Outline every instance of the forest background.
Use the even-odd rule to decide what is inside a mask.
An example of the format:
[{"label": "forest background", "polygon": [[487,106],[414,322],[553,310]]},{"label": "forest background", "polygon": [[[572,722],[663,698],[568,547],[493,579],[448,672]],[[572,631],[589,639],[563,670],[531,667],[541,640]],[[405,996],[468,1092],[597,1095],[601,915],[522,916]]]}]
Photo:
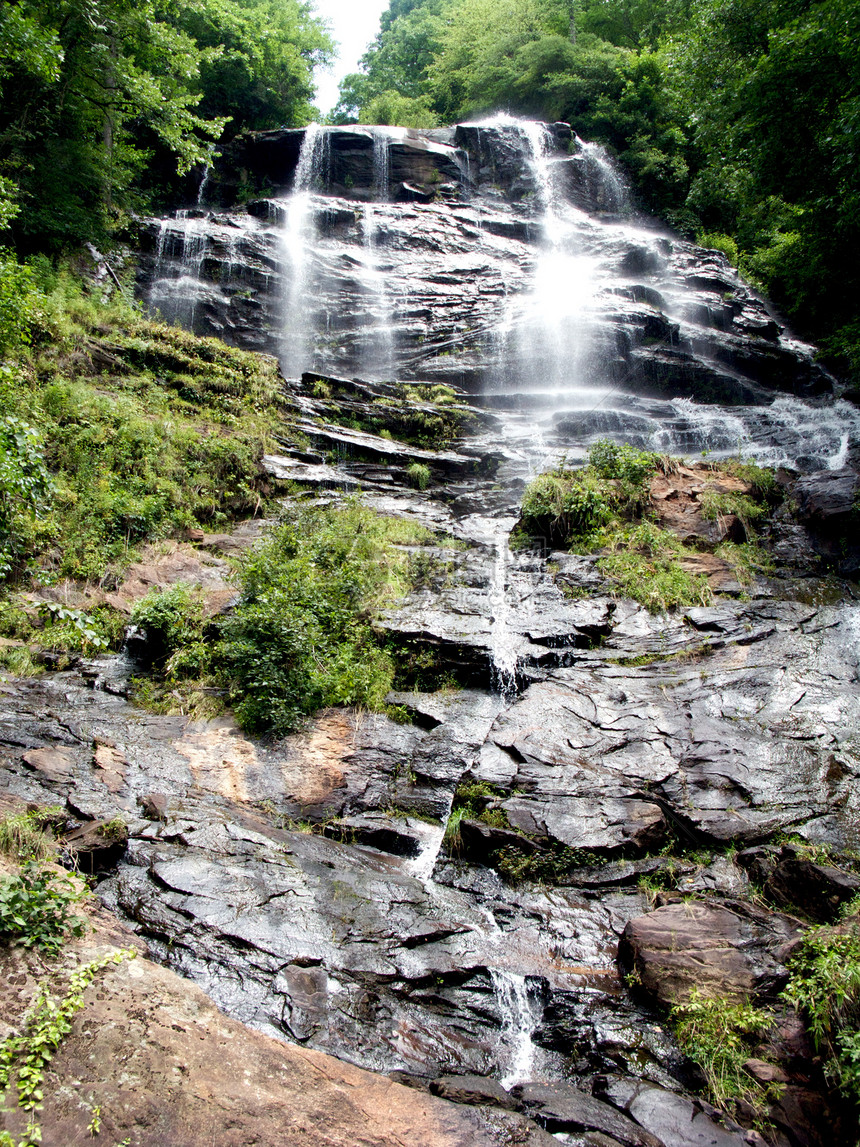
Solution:
[{"label": "forest background", "polygon": [[[860,9],[854,0],[392,0],[358,73],[345,78],[332,121],[434,126],[499,110],[571,124],[581,136],[605,144],[627,171],[640,208],[658,215],[683,234],[724,250],[741,271],[772,298],[798,332],[818,342],[829,365],[857,385],[860,375]],[[331,39],[310,5],[285,0],[10,0],[0,10],[0,239],[20,257],[46,256],[55,261],[87,240],[106,248],[125,237],[131,217],[176,203],[183,173],[204,168],[216,146],[249,129],[302,125],[315,118],[313,74],[332,54]]]}]

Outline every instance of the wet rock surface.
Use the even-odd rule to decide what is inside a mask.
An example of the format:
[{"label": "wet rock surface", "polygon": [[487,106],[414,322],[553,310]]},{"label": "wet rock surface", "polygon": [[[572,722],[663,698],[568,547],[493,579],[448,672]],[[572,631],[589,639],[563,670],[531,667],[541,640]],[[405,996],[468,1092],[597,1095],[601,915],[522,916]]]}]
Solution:
[{"label": "wet rock surface", "polygon": [[[555,1141],[528,1118],[492,1107],[461,1106],[405,1087],[322,1054],[258,1033],[222,1014],[201,990],[140,955],[103,971],[85,996],[85,1010],[78,1016],[47,1072],[44,1101],[39,1110],[43,1143],[64,1147],[125,1141],[169,1147],[228,1147],[248,1143],[296,1145],[317,1142],[352,1147],[359,1142],[377,1147],[407,1142],[452,1147],[466,1142],[484,1147],[505,1142],[542,1147]],[[60,992],[73,967],[135,943],[136,938],[111,922],[106,913],[90,915],[95,931],[66,949],[62,968],[53,969],[53,989]],[[44,969],[31,954],[3,950],[4,1018],[17,1022]],[[25,1121],[18,1112],[0,1113],[0,1128],[22,1134]]]},{"label": "wet rock surface", "polygon": [[[679,1147],[760,1142],[689,1094],[692,1077],[666,1022],[665,1008],[704,983],[727,998],[778,991],[799,920],[832,918],[858,887],[854,875],[780,842],[788,834],[839,853],[855,847],[860,823],[859,604],[845,582],[818,580],[822,556],[839,570],[858,414],[824,394],[830,384],[721,258],[625,218],[611,181],[596,182],[587,149],[554,154],[576,213],[576,248],[591,258],[593,325],[554,349],[534,302],[551,219],[519,133],[466,125],[457,133],[408,133],[392,147],[389,194],[381,197],[370,128],[336,134],[327,195],[308,193],[306,286],[310,309],[302,313],[305,362],[284,391],[295,420],[262,465],[279,495],[334,505],[346,496],[425,525],[436,541],[409,554],[414,590],[377,620],[378,636],[398,651],[398,687],[388,699],[402,719],[336,708],[276,743],[245,736],[228,717],[206,722],[144,713],[127,700],[132,660],[103,658],[36,679],[0,681],[0,798],[64,807],[74,820],[67,845],[92,858],[100,899],[145,940],[154,959],[204,990],[224,1016],[198,995],[174,1007],[198,1009],[203,1027],[241,1052],[277,1081],[287,1055],[303,1091],[320,1096],[294,1123],[296,1137],[323,1121],[334,1142],[347,1142],[364,1111],[367,1142],[551,1142]],[[778,563],[774,574],[740,587],[711,548],[739,540],[739,519],[708,524],[700,511],[704,468],[691,464],[655,488],[659,521],[702,547],[691,559],[715,592],[714,603],[657,615],[620,596],[593,556],[558,552],[551,540],[513,553],[508,544],[525,482],[563,457],[575,462],[603,434],[647,448],[726,457],[743,446],[759,461],[790,467],[779,478],[804,515],[774,514],[763,541]],[[295,201],[275,197],[226,214],[204,205],[152,226],[142,285],[150,304],[196,328],[248,346],[283,349],[284,233]],[[150,588],[187,581],[202,588],[213,613],[230,607],[229,558],[259,543],[267,524],[252,522],[151,554],[116,591],[124,612]],[[210,1127],[197,1104],[225,1092],[228,1112],[247,1095],[232,1057],[214,1074],[182,1044],[195,1086],[165,1083],[169,1113],[136,1113],[143,1143],[198,1143]],[[758,1069],[787,1076],[780,1124],[794,1143],[824,1144],[832,1122],[806,1046]],[[299,132],[258,135],[242,162],[284,187],[300,155]],[[247,1134],[266,1138],[274,1111],[286,1143],[293,1132],[274,1084],[254,1082]],[[126,1054],[114,1011],[86,1047],[111,1064]],[[80,1142],[80,1111],[67,1105],[55,1114],[67,1142]],[[142,1079],[158,1076],[143,1042],[131,1054]],[[123,824],[110,857],[98,856],[102,828]],[[785,1016],[783,1045],[804,1043],[799,1019]],[[770,908],[749,904],[750,882],[764,884]],[[376,1108],[388,1104],[394,1122],[376,1132]],[[153,983],[170,996],[175,982],[156,968]],[[424,203],[435,170],[447,189]],[[410,1091],[358,1071],[393,1073]],[[723,493],[742,494],[749,484],[726,478]],[[138,991],[123,970],[123,1005]],[[555,124],[552,137],[565,150],[572,137]],[[569,357],[571,377],[553,373]]]},{"label": "wet rock surface", "polygon": [[[440,141],[437,133],[360,127],[328,130],[311,206],[315,244],[300,272],[313,300],[303,300],[303,326],[318,333],[295,367],[337,374],[357,368],[372,377],[431,380],[496,391],[496,402],[516,402],[521,392],[542,388],[527,378],[544,375],[551,390],[556,372],[546,365],[547,339],[530,337],[532,291],[545,223],[541,216],[542,177],[529,158],[536,142],[513,125],[479,129],[465,124]],[[776,390],[807,396],[831,393],[831,382],[805,349],[785,337],[773,318],[721,255],[634,224],[623,216],[623,198],[590,146],[550,133],[546,146],[554,192],[578,207],[573,245],[597,286],[589,305],[591,332],[569,348],[582,375],[610,372],[612,386],[628,393],[745,406],[771,404]],[[139,285],[149,305],[197,330],[245,346],[291,356],[283,341],[282,301],[287,297],[280,247],[290,214],[286,193],[298,168],[303,132],[259,133],[246,142],[242,170],[283,189],[280,196],[239,209],[230,206],[229,155],[207,183],[229,212],[201,205],[150,225]],[[371,323],[367,322],[368,299],[375,299]],[[504,338],[494,335],[501,313]]]},{"label": "wet rock surface", "polygon": [[621,958],[644,988],[669,1005],[687,999],[692,988],[721,999],[744,999],[753,994],[774,996],[788,978],[784,960],[801,933],[800,921],[739,902],[729,902],[716,906],[700,903],[680,902],[666,905],[628,923],[622,936]]}]

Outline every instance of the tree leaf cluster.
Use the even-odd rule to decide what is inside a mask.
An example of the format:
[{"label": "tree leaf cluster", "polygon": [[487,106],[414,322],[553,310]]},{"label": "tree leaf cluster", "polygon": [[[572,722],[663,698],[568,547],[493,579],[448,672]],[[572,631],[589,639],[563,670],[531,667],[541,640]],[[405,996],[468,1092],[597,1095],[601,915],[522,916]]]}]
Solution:
[{"label": "tree leaf cluster", "polygon": [[159,0],[20,0],[0,7],[0,227],[13,222],[18,248],[59,250],[85,240],[104,242],[115,231],[125,211],[138,209],[192,169],[202,170],[210,160],[214,142],[243,128],[307,122],[311,115],[313,67],[325,61],[332,45],[320,21],[298,0]]}]

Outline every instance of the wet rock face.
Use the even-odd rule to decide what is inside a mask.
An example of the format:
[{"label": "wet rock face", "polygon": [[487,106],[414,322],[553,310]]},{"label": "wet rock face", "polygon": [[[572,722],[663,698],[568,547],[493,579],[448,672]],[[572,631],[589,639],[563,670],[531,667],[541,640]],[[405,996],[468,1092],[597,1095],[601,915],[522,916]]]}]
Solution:
[{"label": "wet rock face", "polygon": [[[45,1143],[82,1147],[100,1136],[109,1143],[124,1142],[130,1131],[138,1143],[193,1147],[234,1147],[238,1143],[282,1144],[287,1147],[324,1140],[333,1147],[352,1147],[359,1142],[374,1147],[409,1141],[432,1147],[454,1147],[465,1142],[484,1147],[504,1141],[537,1147],[548,1147],[555,1141],[527,1117],[491,1106],[458,1106],[310,1050],[276,1040],[226,1017],[200,989],[140,955],[102,972],[85,997],[85,1006],[50,1065],[38,1114]],[[45,971],[30,955],[9,950],[3,952],[4,1016],[19,1023],[25,997]],[[94,919],[95,931],[66,954],[83,962],[131,945],[136,938],[109,925],[103,913]],[[0,1128],[23,1135],[25,1120],[18,1111],[0,1112]],[[91,1130],[94,1111],[100,1114],[100,1132]]]},{"label": "wet rock face", "polygon": [[[858,604],[794,586],[853,513],[849,442],[860,418],[822,396],[829,382],[719,255],[657,233],[624,213],[623,187],[598,153],[553,124],[540,165],[521,127],[424,132],[331,129],[297,200],[284,195],[302,155],[303,132],[266,132],[242,141],[210,180],[212,200],[150,225],[140,287],[149,303],[194,329],[283,354],[294,423],[262,464],[274,491],[332,502],[354,493],[379,512],[412,518],[437,534],[436,543],[410,555],[415,589],[378,619],[379,638],[397,650],[398,689],[388,699],[408,721],[331,709],[276,744],[245,737],[228,718],[205,722],[142,713],[126,700],[130,664],[101,658],[76,672],[1,684],[0,763],[6,796],[65,807],[80,823],[67,844],[84,852],[117,817],[127,825],[122,857],[97,894],[150,943],[154,957],[198,984],[232,1018],[302,1047],[305,1065],[324,1051],[458,1101],[467,1113],[445,1129],[460,1142],[546,1142],[550,1132],[581,1143],[647,1147],[758,1142],[685,1096],[686,1070],[661,1010],[704,980],[727,997],[778,989],[799,911],[835,913],[857,887],[852,876],[768,843],[781,832],[842,849],[854,847],[858,820]],[[709,552],[694,559],[718,596],[714,604],[656,617],[619,596],[592,556],[508,548],[524,483],[563,455],[575,461],[604,434],[651,449],[750,456],[813,473],[795,483],[805,525],[785,513],[768,538],[790,567],[743,590]],[[256,545],[263,527],[251,522],[230,534],[200,537],[136,568],[116,599],[127,609],[149,586],[189,579],[209,592],[211,612],[230,606],[226,556]],[[707,524],[693,505],[699,467],[659,488],[660,523],[705,546],[742,540],[740,519]],[[766,912],[743,901],[752,879],[785,911]],[[619,949],[650,995],[631,996],[618,965]],[[261,197],[235,210],[240,169]],[[435,1143],[423,1124],[405,1122],[396,1134]],[[645,893],[673,880],[655,912]],[[689,854],[670,866],[665,850]]]},{"label": "wet rock face", "polygon": [[[805,395],[829,394],[830,382],[804,349],[784,338],[764,305],[739,279],[723,256],[621,221],[625,206],[623,184],[596,148],[570,137],[570,128],[495,124],[435,132],[357,127],[324,129],[325,147],[309,184],[310,212],[299,227],[287,195],[299,162],[304,132],[261,132],[231,146],[206,183],[206,193],[221,200],[217,211],[205,203],[145,227],[139,289],[148,306],[200,332],[281,355],[288,373],[306,370],[452,382],[475,390],[489,386],[508,398],[520,390],[558,387],[561,374],[653,396],[738,405],[768,404],[776,390]],[[549,335],[542,256],[556,250],[572,260],[561,291],[573,297],[587,289],[588,331],[582,329],[582,307],[573,300],[561,346]],[[239,210],[232,201],[240,171],[268,195]],[[568,219],[564,239],[548,237],[548,196],[556,217]],[[296,322],[303,328],[301,351],[294,348]],[[297,276],[301,277],[301,296],[290,295]]]}]

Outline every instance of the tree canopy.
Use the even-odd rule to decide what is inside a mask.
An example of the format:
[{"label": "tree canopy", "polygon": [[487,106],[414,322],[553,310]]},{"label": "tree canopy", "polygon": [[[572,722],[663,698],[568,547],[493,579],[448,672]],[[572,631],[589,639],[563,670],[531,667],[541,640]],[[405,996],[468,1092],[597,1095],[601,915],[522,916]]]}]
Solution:
[{"label": "tree canopy", "polygon": [[311,112],[313,66],[324,61],[331,45],[320,23],[296,0],[106,0],[15,0],[0,7],[0,226],[10,221],[17,200],[16,234],[20,245],[61,247],[85,239],[104,239],[118,210],[138,206],[171,163],[180,174],[207,161],[212,144],[229,130],[307,122]]}]

